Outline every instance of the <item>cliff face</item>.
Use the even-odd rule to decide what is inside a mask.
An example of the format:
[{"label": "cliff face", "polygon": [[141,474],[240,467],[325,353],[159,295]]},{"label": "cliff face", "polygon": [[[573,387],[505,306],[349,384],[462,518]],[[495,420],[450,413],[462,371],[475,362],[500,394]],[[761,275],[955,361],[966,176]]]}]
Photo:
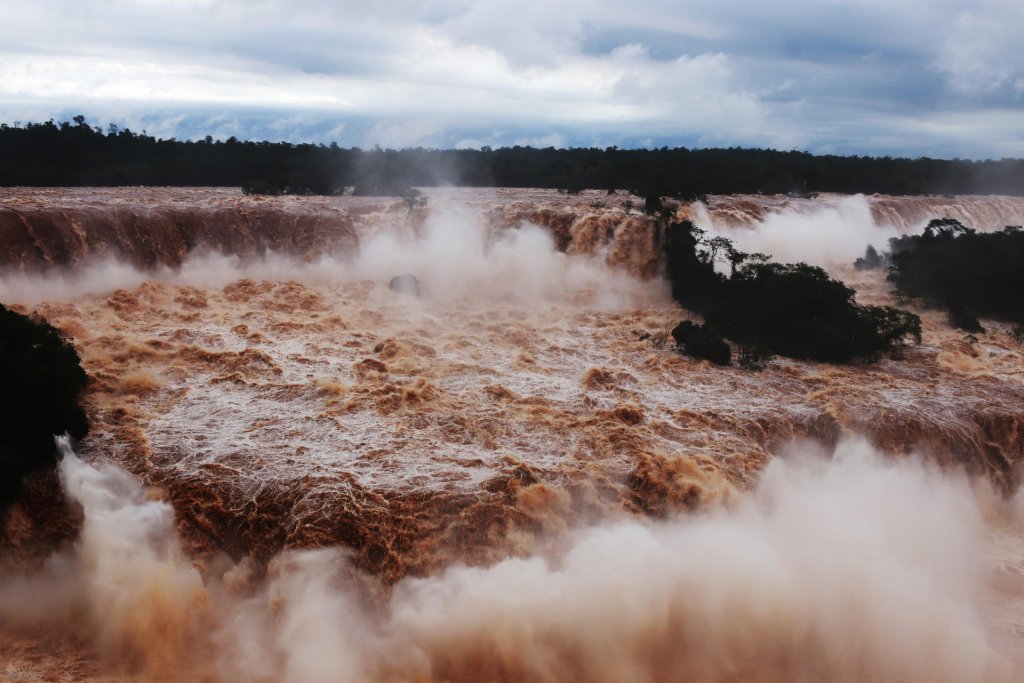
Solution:
[{"label": "cliff face", "polygon": [[[958,464],[1011,491],[1024,450],[1020,346],[999,325],[977,342],[966,341],[934,313],[925,313],[925,343],[901,360],[840,368],[778,359],[764,373],[715,368],[683,358],[665,345],[666,334],[685,314],[669,298],[658,276],[661,236],[653,221],[596,192],[573,198],[541,191],[450,191],[431,196],[426,210],[411,212],[400,201],[358,198],[248,198],[224,190],[132,190],[45,192],[5,199],[2,252],[8,271],[60,265],[88,273],[91,258],[116,255],[141,270],[138,280],[116,291],[79,296],[74,285],[37,310],[74,338],[92,380],[89,403],[94,429],[85,452],[110,456],[173,499],[193,551],[270,558],[283,549],[341,545],[354,548],[362,566],[390,578],[432,571],[458,558],[484,560],[540,542],[552,528],[627,511],[659,514],[716,504],[747,488],[774,453],[797,437],[833,445],[845,434],[862,434],[888,453],[924,452],[945,464]],[[734,197],[677,209],[681,217],[698,211],[739,222],[754,236],[767,215],[806,215],[843,200]],[[869,198],[871,210],[897,211],[903,228],[925,221],[949,200]],[[1019,200],[965,198],[960,213],[1001,223],[1024,205]],[[891,303],[881,274],[845,270],[865,302]],[[388,290],[391,277],[414,274],[423,289],[418,297]],[[231,262],[205,261],[198,248],[240,257]],[[284,255],[283,263],[259,266],[261,258]]]},{"label": "cliff face", "polygon": [[142,269],[152,269],[159,266],[178,267],[195,249],[204,248],[243,257],[254,256],[271,251],[290,253],[307,259],[333,250],[350,251],[359,247],[351,217],[344,215],[325,216],[264,209],[257,207],[177,209],[169,208],[78,207],[61,210],[44,208],[27,210],[3,206],[0,210],[0,267],[16,267],[31,270],[57,266],[78,266],[95,259],[115,258]]},{"label": "cliff face", "polygon": [[[462,202],[462,192],[436,192],[427,210],[409,211],[403,202],[386,198],[249,198],[230,190],[165,188],[158,192],[154,189],[54,190],[0,188],[0,268],[32,271],[55,267],[78,267],[103,258],[115,258],[141,269],[178,268],[193,251],[206,250],[246,258],[273,252],[309,261],[321,256],[355,254],[362,242],[383,231],[414,232],[425,217],[442,205]],[[651,220],[639,214],[594,207],[547,192],[538,203],[498,193],[488,198],[484,190],[485,200],[476,199],[477,209],[486,207],[487,227],[499,231],[517,228],[525,221],[548,229],[559,251],[577,255],[604,252],[608,263],[644,277],[657,275],[659,238]]]},{"label": "cliff face", "polygon": [[[933,218],[946,216],[983,231],[1000,229],[1007,225],[1017,225],[1024,221],[1024,197],[973,195],[969,196],[899,196],[870,195],[863,198],[870,212],[872,220],[879,226],[890,226],[902,234],[920,228]],[[688,207],[691,216],[699,222],[703,218],[709,218],[713,223],[733,227],[755,228],[759,224],[775,214],[812,215],[824,208],[835,206],[845,200],[848,196],[825,194],[814,198],[796,198],[777,196],[710,196],[706,202]]]},{"label": "cliff face", "polygon": [[[414,230],[429,214],[446,205],[467,206],[484,215],[491,230],[508,230],[527,222],[547,228],[561,253],[599,255],[611,266],[647,279],[658,274],[661,236],[652,220],[626,205],[642,206],[641,198],[590,192],[568,197],[546,190],[456,189],[427,191],[428,209],[410,212],[402,201],[387,198],[273,197],[246,197],[234,190],[207,188],[130,188],[82,189],[0,188],[0,268],[29,270],[82,265],[101,258],[118,258],[139,268],[179,267],[189,254],[201,248],[244,258],[274,252],[308,260],[329,254],[355,254],[362,242],[383,230]],[[904,233],[919,228],[933,217],[950,217],[983,231],[1024,223],[1024,197],[894,197],[874,196],[861,199],[877,229]],[[833,194],[814,199],[752,196],[711,196],[703,203],[676,205],[677,215],[710,230],[757,232],[760,224],[774,217],[815,217],[849,199]]]}]

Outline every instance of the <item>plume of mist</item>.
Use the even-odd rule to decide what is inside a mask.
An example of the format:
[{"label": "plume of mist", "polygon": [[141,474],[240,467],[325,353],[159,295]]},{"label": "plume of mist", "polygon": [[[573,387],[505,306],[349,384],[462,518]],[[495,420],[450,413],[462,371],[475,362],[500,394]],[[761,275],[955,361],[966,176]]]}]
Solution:
[{"label": "plume of mist", "polygon": [[408,272],[422,281],[425,298],[436,301],[473,300],[515,301],[534,304],[587,292],[595,293],[598,304],[614,305],[642,299],[658,288],[616,271],[604,264],[602,255],[568,255],[557,250],[549,231],[527,222],[512,230],[487,230],[476,215],[449,205],[431,214],[419,233],[391,231],[379,233],[366,242],[352,265],[352,274],[359,279],[380,280]]},{"label": "plume of mist", "polygon": [[320,286],[331,286],[363,280],[374,281],[384,289],[392,277],[411,273],[422,283],[423,303],[452,302],[457,300],[517,302],[529,305],[586,294],[597,307],[618,307],[665,294],[659,283],[645,283],[605,265],[602,253],[569,255],[558,251],[548,231],[529,222],[508,230],[489,229],[479,215],[448,204],[433,211],[422,226],[393,225],[364,236],[364,243],[356,254],[326,255],[310,260],[273,252],[246,258],[203,249],[194,252],[176,269],[162,266],[146,272],[113,259],[93,262],[73,270],[57,270],[38,273],[15,271],[0,273],[0,301],[28,305],[57,300],[67,301],[87,293],[102,294],[121,288],[135,288],[147,280],[216,289],[242,278],[283,282],[289,280]]},{"label": "plume of mist", "polygon": [[173,508],[167,502],[148,498],[140,484],[125,471],[108,462],[92,466],[82,461],[73,453],[65,440],[59,441],[63,456],[60,467],[61,482],[69,499],[83,507],[84,523],[76,546],[84,592],[83,597],[92,630],[102,654],[151,671],[173,671],[178,657],[195,635],[205,604],[205,590],[198,572],[187,563],[181,554],[175,533]]},{"label": "plume of mist", "polygon": [[5,577],[0,580],[0,622],[19,627],[80,627],[92,639],[101,658],[120,668],[168,677],[177,669],[181,655],[199,641],[199,630],[205,621],[207,593],[199,574],[182,555],[174,526],[174,510],[168,503],[151,497],[129,473],[111,463],[88,464],[76,456],[64,436],[56,439],[63,456],[59,466],[60,481],[70,502],[82,508],[84,522],[72,552],[54,554],[41,574],[33,577]]},{"label": "plume of mist", "polygon": [[[168,672],[176,658],[218,680],[340,681],[540,681],[649,682],[657,680],[758,681],[1010,681],[1014,671],[994,643],[983,616],[989,599],[984,553],[986,522],[970,482],[913,461],[888,462],[861,441],[846,441],[829,458],[804,446],[768,465],[754,491],[729,509],[657,522],[627,517],[578,531],[555,555],[511,558],[488,567],[453,566],[437,575],[405,579],[389,590],[354,572],[340,549],[293,551],[276,558],[252,591],[231,590],[231,572],[207,586],[177,548],[170,506],[150,498],[130,476],[110,464],[89,465],[67,452],[60,467],[69,498],[83,507],[86,522],[64,575],[64,588],[85,610],[61,610],[52,617],[57,624],[83,612],[103,654],[126,658],[145,672]],[[0,619],[9,620],[16,606],[0,598]],[[43,596],[47,587],[41,579],[33,589]]]},{"label": "plume of mist", "polygon": [[89,293],[106,293],[122,288],[134,288],[151,279],[159,278],[168,272],[148,273],[116,259],[103,259],[94,261],[79,269],[53,269],[41,272],[13,270],[0,271],[0,303],[32,306],[45,301],[65,301]]},{"label": "plume of mist", "polygon": [[733,227],[716,219],[701,205],[696,212],[697,223],[714,233],[729,237],[740,251],[767,253],[776,261],[789,263],[802,262],[827,268],[836,264],[848,265],[863,254],[868,243],[884,250],[889,238],[898,236],[899,232],[894,226],[875,223],[869,204],[863,194],[840,198],[834,202],[818,202],[770,213],[754,227]]},{"label": "plume of mist", "polygon": [[227,601],[221,626],[212,634],[216,649],[215,669],[223,680],[274,680],[317,683],[377,680],[371,675],[373,663],[392,654],[381,650],[383,636],[377,621],[361,607],[360,597],[344,585],[340,577],[348,570],[346,553],[338,548],[284,553],[271,563],[266,584],[256,596],[238,601]]},{"label": "plume of mist", "polygon": [[948,477],[914,463],[885,463],[863,443],[843,443],[832,461],[804,455],[771,463],[755,492],[736,509],[660,524],[624,522],[584,530],[563,557],[511,559],[489,568],[455,568],[438,577],[408,580],[396,588],[387,630],[412,646],[423,675],[443,680],[496,679],[543,681],[745,680],[750,681],[833,680],[970,681],[1009,680],[1009,665],[991,648],[979,614],[985,582],[978,562],[984,527],[969,486],[963,479]]}]

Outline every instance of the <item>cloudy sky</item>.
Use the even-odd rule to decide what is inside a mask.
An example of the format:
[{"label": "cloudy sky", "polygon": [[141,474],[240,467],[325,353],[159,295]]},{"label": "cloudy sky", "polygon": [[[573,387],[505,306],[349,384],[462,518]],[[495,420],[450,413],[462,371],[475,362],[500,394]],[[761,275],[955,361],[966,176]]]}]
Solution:
[{"label": "cloudy sky", "polygon": [[828,153],[981,158],[1024,157],[1024,0],[632,0],[376,0],[372,2],[313,0],[4,0],[0,34],[0,122],[65,120],[79,112],[101,127],[111,122],[162,137],[202,137],[334,142],[347,146],[493,147],[517,144],[540,146],[755,146]]}]

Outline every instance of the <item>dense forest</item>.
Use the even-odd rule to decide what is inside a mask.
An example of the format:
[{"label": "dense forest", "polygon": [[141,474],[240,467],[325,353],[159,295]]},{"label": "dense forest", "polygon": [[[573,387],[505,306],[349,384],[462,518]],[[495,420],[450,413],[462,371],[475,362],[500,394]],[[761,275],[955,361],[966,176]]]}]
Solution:
[{"label": "dense forest", "polygon": [[1024,195],[1024,159],[981,161],[821,155],[756,149],[598,149],[512,148],[465,150],[340,148],[336,145],[299,144],[206,139],[195,141],[160,139],[109,124],[106,130],[89,125],[82,115],[72,121],[0,125],[0,186],[236,186],[262,193],[336,194],[352,187],[359,194],[401,194],[407,187],[443,185],[557,188],[574,193],[582,189],[631,190],[643,196],[656,195],[689,198],[707,194],[841,192],[846,193],[927,194],[986,193]]}]

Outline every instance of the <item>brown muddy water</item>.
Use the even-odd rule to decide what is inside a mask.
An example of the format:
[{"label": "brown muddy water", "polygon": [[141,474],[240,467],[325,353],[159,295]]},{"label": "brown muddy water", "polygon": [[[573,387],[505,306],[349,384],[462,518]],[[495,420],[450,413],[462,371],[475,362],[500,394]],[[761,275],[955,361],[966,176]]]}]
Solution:
[{"label": "brown muddy water", "polygon": [[[494,189],[427,190],[427,208],[411,210],[399,200],[356,198],[250,198],[232,190],[175,188],[39,189],[0,189],[0,302],[43,315],[73,340],[91,380],[86,400],[93,431],[62,463],[59,479],[33,481],[25,500],[7,515],[0,587],[0,680],[412,681],[1014,681],[1024,670],[1024,497],[1016,495],[1024,449],[1024,350],[998,321],[973,340],[947,326],[943,313],[921,310],[925,339],[900,359],[843,367],[776,359],[761,373],[715,367],[678,355],[666,341],[672,326],[688,315],[671,300],[659,272],[662,234],[648,218],[624,208],[625,195]],[[820,197],[714,197],[676,211],[745,248],[822,265],[857,289],[863,303],[893,303],[883,274],[848,267],[863,249],[947,215],[984,230],[1024,222],[1024,199],[999,197]],[[389,289],[391,277],[415,275],[419,294]]]}]

